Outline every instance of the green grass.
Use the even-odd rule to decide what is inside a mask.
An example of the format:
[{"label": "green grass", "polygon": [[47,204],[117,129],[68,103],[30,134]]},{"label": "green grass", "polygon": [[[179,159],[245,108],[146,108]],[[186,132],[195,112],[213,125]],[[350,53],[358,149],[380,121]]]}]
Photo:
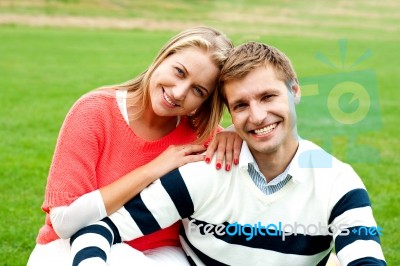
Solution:
[{"label": "green grass", "polygon": [[[73,103],[80,95],[101,85],[118,83],[127,80],[147,66],[159,48],[159,44],[165,42],[171,34],[161,33],[148,34],[142,31],[128,32],[59,30],[55,29],[37,29],[13,27],[0,27],[0,34],[2,38],[0,45],[0,84],[1,96],[0,119],[0,151],[1,170],[0,189],[0,199],[2,203],[0,209],[2,215],[0,233],[0,261],[6,265],[24,265],[33,246],[37,232],[44,218],[40,210],[43,198],[47,172],[59,129],[66,113]],[[133,49],[126,44],[135,44]]]},{"label": "green grass", "polygon": [[[322,91],[327,81],[318,82],[318,77],[327,76],[348,79],[348,73],[369,71],[375,75],[372,82],[363,86],[377,93],[371,101],[379,106],[372,110],[362,127],[356,124],[353,128],[337,127],[333,118],[324,119],[326,111],[326,98],[306,96],[309,87],[304,87],[302,105],[298,109],[300,134],[321,144],[341,160],[350,161],[363,180],[369,192],[377,222],[383,228],[382,245],[389,265],[399,265],[400,235],[395,228],[400,223],[400,186],[397,178],[400,150],[398,108],[400,76],[398,45],[399,41],[399,16],[392,13],[395,3],[388,0],[388,6],[370,1],[362,2],[358,7],[352,2],[344,9],[340,9],[337,1],[310,6],[296,2],[286,1],[265,5],[263,1],[254,1],[249,4],[238,1],[169,1],[168,7],[163,7],[164,0],[151,2],[90,0],[85,1],[35,1],[36,5],[23,1],[4,1],[0,8],[0,13],[130,17],[179,21],[184,25],[185,21],[203,22],[218,27],[228,33],[235,43],[251,40],[264,41],[280,48],[291,58],[301,80],[314,78]],[[45,219],[40,209],[43,198],[47,173],[59,129],[66,113],[76,99],[86,92],[102,85],[122,82],[142,71],[151,61],[158,50],[178,29],[164,30],[104,30],[42,27],[36,28],[22,26],[4,25],[0,27],[0,188],[1,212],[0,241],[0,265],[24,265],[34,245],[36,234]],[[346,59],[342,65],[339,42],[340,37],[347,39]],[[373,55],[354,67],[349,68],[369,48]],[[316,58],[317,53],[323,54],[338,67],[328,66]],[[230,119],[226,113],[224,124],[230,124]],[[308,24],[326,18],[315,26]],[[286,23],[279,19],[286,12]],[[230,11],[238,16],[226,17]],[[360,18],[368,15],[369,19],[364,21]],[[356,150],[356,157],[348,152]],[[191,13],[195,6],[198,13]]]}]

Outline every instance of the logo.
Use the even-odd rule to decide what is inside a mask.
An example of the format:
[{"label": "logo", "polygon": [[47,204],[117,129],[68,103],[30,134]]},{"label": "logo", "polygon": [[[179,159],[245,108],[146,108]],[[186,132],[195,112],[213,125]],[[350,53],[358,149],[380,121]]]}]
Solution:
[{"label": "logo", "polygon": [[[379,130],[382,126],[377,83],[375,70],[370,69],[356,70],[362,62],[372,56],[370,48],[362,53],[354,63],[347,64],[347,40],[340,40],[339,44],[341,67],[334,63],[320,51],[316,55],[317,60],[333,68],[335,73],[299,78],[302,95],[301,103],[297,106],[299,130],[299,134],[319,144],[329,153],[334,154],[333,147],[341,147],[348,162],[379,162],[379,151],[373,147],[359,141],[362,134]],[[329,167],[331,162],[321,162],[321,167]],[[333,144],[339,142],[338,146]],[[327,160],[332,159],[327,156]]]},{"label": "logo", "polygon": [[319,222],[318,224],[309,224],[305,225],[300,223],[295,222],[294,224],[284,224],[283,222],[273,223],[266,223],[258,222],[255,224],[241,224],[236,222],[228,224],[229,223],[216,225],[210,224],[203,224],[194,219],[191,219],[188,224],[188,234],[192,234],[194,232],[203,235],[214,235],[218,237],[229,236],[244,236],[246,241],[250,241],[257,236],[266,237],[264,236],[279,237],[284,242],[288,236],[307,235],[315,236],[316,235],[327,235],[334,236],[338,235],[343,236],[353,235],[362,236],[373,236],[377,235],[382,236],[382,231],[384,229],[379,226],[375,227],[375,226],[368,227],[362,226],[349,228],[349,224],[343,224],[335,226],[331,225],[327,226]]}]

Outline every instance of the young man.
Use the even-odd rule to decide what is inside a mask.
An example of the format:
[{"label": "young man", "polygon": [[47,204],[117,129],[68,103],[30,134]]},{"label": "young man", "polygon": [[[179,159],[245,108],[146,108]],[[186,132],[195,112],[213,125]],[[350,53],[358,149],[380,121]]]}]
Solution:
[{"label": "young man", "polygon": [[263,44],[251,42],[234,48],[221,73],[223,92],[236,131],[244,140],[238,166],[232,168],[231,172],[222,172],[202,162],[189,164],[171,172],[150,186],[126,204],[121,210],[102,221],[83,229],[71,238],[74,265],[96,262],[104,265],[111,245],[156,231],[182,219],[184,228],[181,233],[182,246],[193,264],[204,265],[325,265],[334,246],[341,265],[386,265],[379,240],[380,231],[373,217],[367,192],[361,180],[351,167],[331,156],[315,144],[299,138],[297,132],[295,106],[300,101],[300,91],[295,72],[288,58],[279,50]]}]

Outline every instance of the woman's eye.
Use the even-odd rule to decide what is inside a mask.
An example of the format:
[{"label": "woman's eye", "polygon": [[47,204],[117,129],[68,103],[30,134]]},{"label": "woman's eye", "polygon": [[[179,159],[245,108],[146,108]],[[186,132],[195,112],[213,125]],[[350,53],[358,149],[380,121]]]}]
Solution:
[{"label": "woman's eye", "polygon": [[183,70],[178,67],[175,67],[176,71],[176,72],[179,76],[184,77],[185,73]]},{"label": "woman's eye", "polygon": [[198,87],[194,87],[194,91],[196,95],[203,97],[204,95],[203,91],[199,88]]}]

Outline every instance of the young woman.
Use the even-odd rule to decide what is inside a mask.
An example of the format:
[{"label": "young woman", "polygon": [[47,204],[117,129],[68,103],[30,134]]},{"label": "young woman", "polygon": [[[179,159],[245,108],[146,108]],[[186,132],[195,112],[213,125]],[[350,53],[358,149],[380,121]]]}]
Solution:
[{"label": "young woman", "polygon": [[[164,46],[148,69],[135,78],[123,84],[99,89],[85,95],[76,102],[67,115],[60,132],[49,173],[44,202],[42,208],[46,214],[46,220],[37,237],[37,244],[30,257],[27,265],[69,265],[69,237],[82,227],[99,220],[114,212],[144,188],[164,174],[186,163],[205,159],[209,161],[219,143],[217,168],[221,168],[221,159],[224,155],[226,145],[225,169],[229,170],[232,162],[237,163],[241,140],[235,133],[229,132],[218,134],[219,141],[213,141],[212,147],[207,153],[207,158],[199,154],[205,150],[204,145],[219,129],[218,124],[222,116],[223,108],[218,92],[217,83],[220,70],[226,58],[227,52],[232,46],[231,42],[221,33],[209,27],[197,27],[182,32],[173,38]],[[142,258],[144,263],[159,262],[163,265],[187,265],[186,257],[180,249],[178,235],[179,223],[168,228],[150,235],[116,247],[113,265],[119,265],[129,257],[134,260]]]}]

